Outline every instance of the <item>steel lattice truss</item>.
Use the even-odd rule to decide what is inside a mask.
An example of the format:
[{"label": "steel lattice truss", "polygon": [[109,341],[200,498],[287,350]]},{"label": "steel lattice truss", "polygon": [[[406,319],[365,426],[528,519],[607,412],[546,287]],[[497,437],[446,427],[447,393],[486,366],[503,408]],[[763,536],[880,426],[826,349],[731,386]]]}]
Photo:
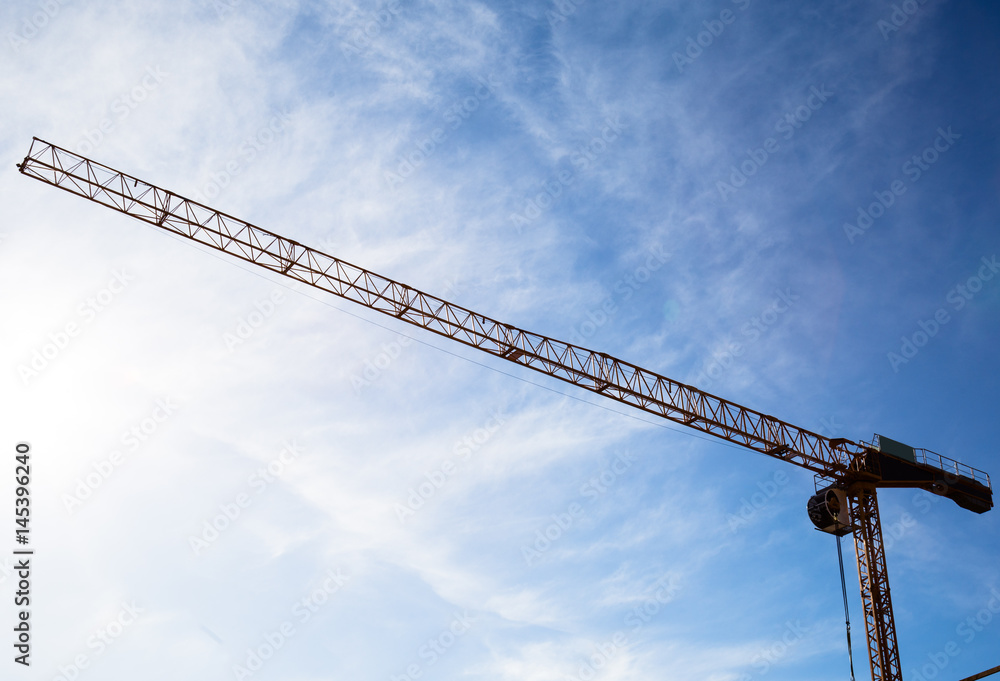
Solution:
[{"label": "steel lattice truss", "polygon": [[[901,675],[875,488],[884,484],[873,445],[823,437],[613,357],[526,331],[490,318],[349,263],[35,138],[19,170],[24,174],[199,243],[448,338],[653,414],[811,470],[821,479],[847,488],[857,555],[873,681],[900,681]],[[988,475],[948,460],[955,468],[955,479],[979,485],[988,503],[977,512],[993,507]],[[931,482],[907,480],[900,484],[928,488]]]},{"label": "steel lattice truss", "polygon": [[902,677],[885,558],[884,547],[875,486],[860,485],[848,492],[852,518],[855,524],[855,542],[861,591],[866,627],[867,641],[873,681],[901,681]]},{"label": "steel lattice truss", "polygon": [[422,328],[670,420],[787,461],[823,475],[841,475],[864,449],[858,444],[830,439],[604,354],[529,332],[490,318],[349,263],[35,138],[21,169],[23,173],[153,225]]}]

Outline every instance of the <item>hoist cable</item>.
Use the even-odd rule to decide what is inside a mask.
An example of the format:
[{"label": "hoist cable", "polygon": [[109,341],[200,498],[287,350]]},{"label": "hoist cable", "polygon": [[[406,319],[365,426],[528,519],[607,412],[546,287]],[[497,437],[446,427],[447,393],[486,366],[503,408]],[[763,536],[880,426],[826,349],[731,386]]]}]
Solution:
[{"label": "hoist cable", "polygon": [[842,552],[841,543],[841,538],[838,534],[836,537],[843,597],[845,610],[846,632],[851,675],[851,681],[855,681],[855,677],[853,665],[853,657],[851,641],[851,630],[848,606],[848,601]]}]

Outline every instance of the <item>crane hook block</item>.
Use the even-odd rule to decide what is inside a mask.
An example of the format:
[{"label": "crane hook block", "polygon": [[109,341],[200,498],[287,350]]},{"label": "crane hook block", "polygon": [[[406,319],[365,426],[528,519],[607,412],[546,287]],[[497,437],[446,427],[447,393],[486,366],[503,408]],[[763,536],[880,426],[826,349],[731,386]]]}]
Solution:
[{"label": "crane hook block", "polygon": [[810,519],[819,530],[839,536],[846,535],[852,531],[849,516],[849,507],[846,492],[842,489],[834,487],[826,487],[808,500],[807,509]]}]

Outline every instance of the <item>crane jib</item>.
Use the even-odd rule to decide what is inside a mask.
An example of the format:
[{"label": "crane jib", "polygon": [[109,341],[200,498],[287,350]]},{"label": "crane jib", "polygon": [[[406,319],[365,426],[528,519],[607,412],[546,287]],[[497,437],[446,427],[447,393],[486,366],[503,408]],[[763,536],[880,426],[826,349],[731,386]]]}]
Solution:
[{"label": "crane jib", "polygon": [[500,322],[349,263],[36,138],[19,169],[24,174],[199,243],[428,330],[655,415],[827,475],[841,475],[861,449],[853,443],[838,448],[831,446],[829,439],[610,356],[530,332]]},{"label": "crane jib", "polygon": [[[175,234],[456,341],[666,419],[802,467],[828,479],[847,481],[858,476],[880,484],[883,456],[872,456],[872,446],[840,438],[827,438],[611,356],[514,327],[347,262],[34,137],[30,151],[18,168],[22,173]],[[975,499],[954,497],[961,506],[982,512],[992,507],[991,487],[985,474],[986,484],[976,477],[968,487]],[[927,475],[895,480],[887,478],[884,486],[905,486],[909,480],[927,482]],[[911,484],[938,492],[941,485]],[[895,470],[900,467],[890,462],[885,468]]]},{"label": "crane jib", "polygon": [[956,461],[876,435],[872,443],[825,437],[602,353],[532,333],[495,320],[354,265],[35,138],[28,154],[18,168],[21,173],[194,241],[456,341],[672,421],[813,471],[818,479],[830,483],[806,505],[816,526],[835,535],[854,532],[872,678],[881,681],[902,681],[876,491],[880,487],[916,487],[951,498],[962,507],[982,514],[993,506],[989,475]]}]

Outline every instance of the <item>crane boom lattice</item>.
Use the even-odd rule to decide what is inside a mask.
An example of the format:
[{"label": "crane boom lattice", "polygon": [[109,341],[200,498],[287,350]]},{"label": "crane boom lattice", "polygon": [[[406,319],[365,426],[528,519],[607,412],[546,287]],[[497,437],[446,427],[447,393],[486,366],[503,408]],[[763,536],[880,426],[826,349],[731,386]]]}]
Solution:
[{"label": "crane boom lattice", "polygon": [[862,449],[852,442],[834,446],[830,439],[639,367],[609,355],[536,334],[490,318],[342,260],[35,138],[29,154],[19,168],[27,175],[171,232],[377,311],[658,416],[787,461],[822,475],[842,474]]},{"label": "crane boom lattice", "polygon": [[990,476],[959,462],[879,436],[869,443],[822,436],[611,356],[534,333],[498,321],[324,253],[34,137],[30,151],[18,168],[26,175],[173,233],[392,317],[644,411],[809,470],[829,485],[809,501],[810,516],[818,528],[839,535],[854,532],[873,681],[901,681],[901,673],[876,494],[877,487],[921,488],[951,498],[962,507],[980,514],[993,508]]}]

